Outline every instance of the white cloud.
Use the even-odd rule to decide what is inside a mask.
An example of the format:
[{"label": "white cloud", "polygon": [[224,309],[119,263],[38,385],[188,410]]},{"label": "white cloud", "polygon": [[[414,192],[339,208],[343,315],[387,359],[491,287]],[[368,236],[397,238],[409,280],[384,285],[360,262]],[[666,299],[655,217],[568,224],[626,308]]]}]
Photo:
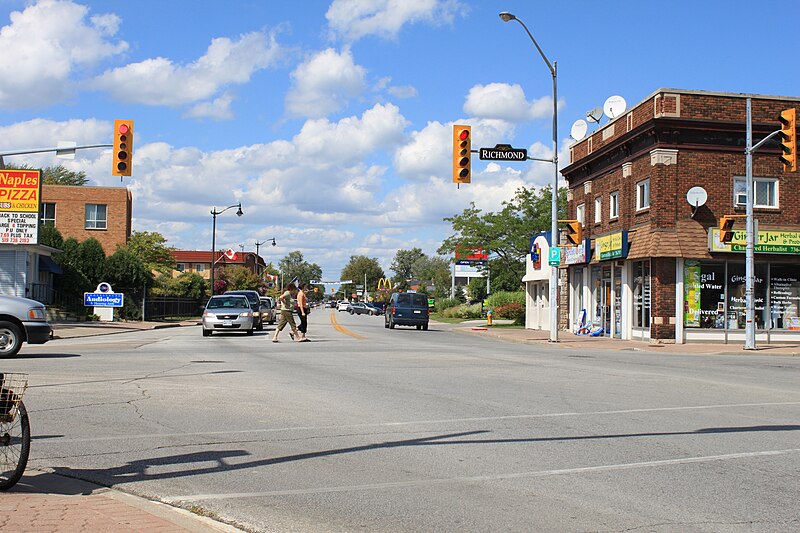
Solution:
[{"label": "white cloud", "polygon": [[118,30],[119,18],[110,14],[92,16],[87,20],[88,7],[68,1],[43,0],[28,7],[23,11],[11,12],[11,24],[0,28],[0,71],[3,75],[0,79],[0,107],[17,108],[48,105],[70,96],[75,71],[124,52],[128,47],[127,42],[111,40]]},{"label": "white cloud", "polygon": [[424,22],[436,25],[452,22],[457,11],[467,9],[456,0],[333,0],[326,14],[326,18],[333,33],[348,41],[354,41],[368,35],[375,35],[383,38],[394,39],[406,23]]},{"label": "white cloud", "polygon": [[196,61],[187,65],[177,65],[167,58],[159,57],[149,59],[107,71],[95,79],[92,85],[95,89],[108,91],[120,101],[150,105],[179,106],[211,98],[224,87],[248,82],[253,73],[274,64],[283,49],[276,42],[275,33],[252,32],[243,35],[236,41],[224,37],[213,39],[205,54]]},{"label": "white cloud", "polygon": [[517,84],[512,85],[504,83],[491,83],[486,85],[476,85],[471,88],[464,105],[464,111],[473,116],[482,118],[499,119],[514,122],[523,122],[538,119],[552,117],[553,101],[551,97],[547,96],[529,102],[526,98],[522,87]]},{"label": "white cloud", "polygon": [[230,94],[225,94],[211,101],[198,104],[185,113],[183,116],[189,118],[210,118],[216,120],[232,120],[234,117],[230,107],[234,97]]},{"label": "white cloud", "polygon": [[299,117],[320,118],[342,109],[349,99],[361,95],[365,87],[366,69],[355,63],[349,47],[339,53],[329,48],[318,53],[297,67],[291,74],[293,83],[286,97],[286,108],[288,116]]}]

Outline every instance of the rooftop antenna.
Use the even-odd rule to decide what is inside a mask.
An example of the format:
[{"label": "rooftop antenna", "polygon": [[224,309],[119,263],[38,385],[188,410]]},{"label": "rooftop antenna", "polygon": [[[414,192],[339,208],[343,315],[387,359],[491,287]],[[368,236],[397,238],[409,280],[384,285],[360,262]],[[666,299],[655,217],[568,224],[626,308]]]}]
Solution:
[{"label": "rooftop antenna", "polygon": [[615,119],[625,112],[627,105],[625,99],[621,96],[617,95],[613,95],[606,100],[603,106],[603,113],[611,120]]},{"label": "rooftop antenna", "polygon": [[588,125],[586,121],[579,119],[574,122],[572,126],[570,135],[573,140],[578,141],[582,140],[586,136]]},{"label": "rooftop antenna", "polygon": [[603,108],[598,106],[593,108],[586,112],[586,117],[588,121],[596,123],[600,124],[599,123],[602,118],[603,114]]}]

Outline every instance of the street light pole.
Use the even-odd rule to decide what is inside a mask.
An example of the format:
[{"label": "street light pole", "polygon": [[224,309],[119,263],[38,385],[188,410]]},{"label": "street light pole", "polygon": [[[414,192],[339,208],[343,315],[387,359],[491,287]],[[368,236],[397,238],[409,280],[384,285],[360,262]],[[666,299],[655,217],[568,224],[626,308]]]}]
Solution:
[{"label": "street light pole", "polygon": [[[254,244],[256,248],[256,259],[257,271],[259,267],[258,264],[259,257],[260,259],[259,250],[260,246],[265,244],[270,241],[270,239],[260,242],[255,242]],[[274,237],[271,240],[272,247],[276,246],[276,241]],[[258,271],[259,278],[261,273],[259,272]]]},{"label": "street light pole", "polygon": [[243,213],[241,206],[241,201],[238,204],[232,205],[225,208],[218,212],[214,206],[211,211],[212,217],[212,238],[211,261],[210,284],[210,290],[212,297],[214,294],[215,270],[215,256],[216,252],[215,248],[216,220],[217,215],[221,214],[226,211],[235,207],[238,207],[237,216],[241,217]]},{"label": "street light pole", "polygon": [[[522,26],[528,35],[550,71],[552,78],[553,106],[552,133],[553,158],[552,158],[554,174],[553,179],[551,213],[551,247],[558,247],[558,183],[559,179],[558,162],[557,115],[557,71],[555,61],[551,64],[527,27],[522,21],[512,14],[507,12],[503,12],[498,15],[505,22],[515,20]],[[551,265],[551,273],[549,287],[550,317],[550,342],[558,342],[558,265]]]}]

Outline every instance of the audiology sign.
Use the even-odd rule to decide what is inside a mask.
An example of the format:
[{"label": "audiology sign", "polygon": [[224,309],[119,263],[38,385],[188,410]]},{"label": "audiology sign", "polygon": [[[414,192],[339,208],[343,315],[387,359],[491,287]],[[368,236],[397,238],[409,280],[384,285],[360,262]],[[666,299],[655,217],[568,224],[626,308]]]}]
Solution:
[{"label": "audiology sign", "polygon": [[123,307],[124,299],[124,293],[114,293],[110,285],[105,282],[101,282],[94,293],[84,293],[84,306],[97,307]]},{"label": "audiology sign", "polygon": [[[754,253],[795,254],[800,254],[800,232],[792,231],[785,231],[766,230],[762,231],[758,231],[757,241],[754,246]],[[733,232],[733,238],[729,244],[721,243],[719,239],[719,228],[711,228],[709,235],[709,250],[713,252],[746,252],[746,231],[737,230]]]},{"label": "audiology sign", "polygon": [[0,244],[38,244],[38,220],[41,192],[41,175],[39,170],[6,170],[0,169]]}]

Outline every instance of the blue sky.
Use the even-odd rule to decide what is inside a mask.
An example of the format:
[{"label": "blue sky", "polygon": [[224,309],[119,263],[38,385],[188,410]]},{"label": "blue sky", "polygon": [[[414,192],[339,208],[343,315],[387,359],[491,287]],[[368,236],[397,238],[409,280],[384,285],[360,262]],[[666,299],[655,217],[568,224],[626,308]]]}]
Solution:
[{"label": "blue sky", "polygon": [[520,0],[331,0],[276,1],[140,0],[129,2],[0,0],[0,152],[54,146],[63,139],[85,144],[110,143],[114,118],[135,120],[133,177],[111,177],[111,150],[85,150],[70,162],[51,155],[5,157],[5,163],[60,164],[86,172],[93,185],[128,186],[134,195],[133,229],[160,232],[178,249],[209,250],[211,241],[211,211],[242,201],[244,216],[238,219],[231,210],[217,218],[217,247],[254,250],[254,243],[276,237],[279,246],[260,248],[266,260],[275,262],[294,249],[323,268],[324,279],[336,279],[351,255],[376,256],[387,272],[397,249],[419,247],[431,255],[451,230],[441,218],[459,213],[472,202],[484,210],[495,210],[520,186],[543,186],[552,182],[552,167],[545,163],[488,163],[474,159],[472,184],[457,189],[451,181],[451,124],[472,124],[474,148],[508,142],[538,157],[551,157],[551,75],[521,25],[499,19],[499,11],[510,11],[526,23],[548,58],[558,64],[560,160],[566,163],[571,124],[612,95],[621,95],[631,107],[660,87],[797,96],[800,78],[790,46],[796,39],[777,24],[800,17],[800,3],[786,2],[761,8],[744,1],[672,2],[612,1],[533,2]]}]

